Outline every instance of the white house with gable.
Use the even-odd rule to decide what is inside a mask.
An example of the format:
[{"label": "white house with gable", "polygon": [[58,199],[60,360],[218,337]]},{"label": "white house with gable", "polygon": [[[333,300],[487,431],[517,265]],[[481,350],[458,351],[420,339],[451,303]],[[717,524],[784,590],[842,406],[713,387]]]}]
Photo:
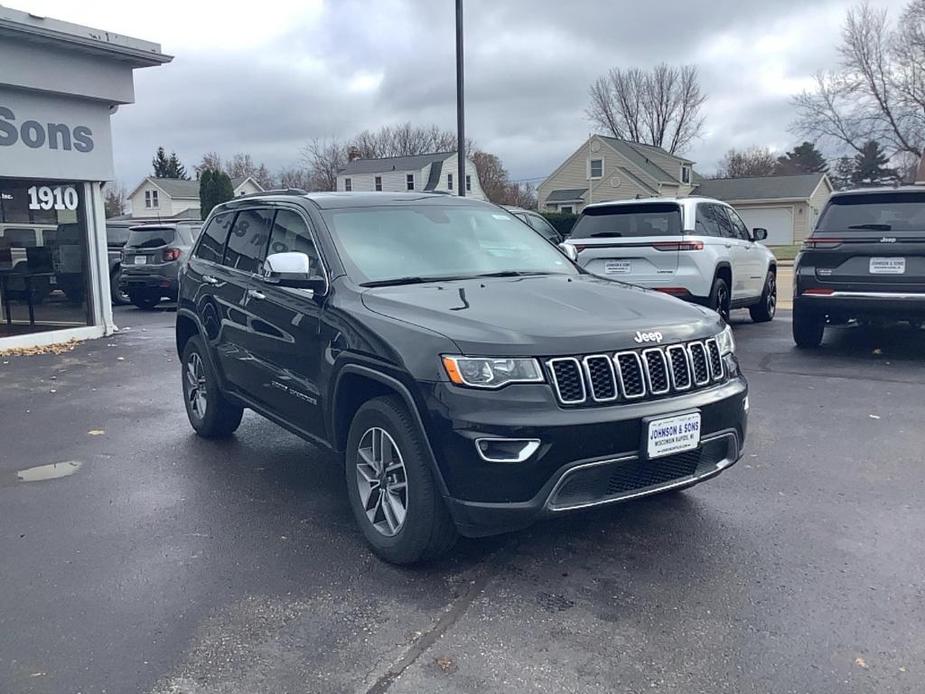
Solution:
[{"label": "white house with gable", "polygon": [[[458,178],[458,154],[454,152],[437,153],[376,159],[353,159],[337,173],[337,191],[392,192],[420,191],[458,194],[460,182]],[[462,183],[466,190],[466,196],[481,200],[487,199],[481,187],[474,162],[467,158],[465,168],[465,179]]]},{"label": "white house with gable", "polygon": [[[159,178],[148,176],[138,185],[127,198],[130,205],[128,214],[118,217],[118,219],[162,221],[173,219],[200,219],[199,181],[165,178]],[[262,192],[262,188],[252,176],[231,179],[235,197],[247,194]]]}]

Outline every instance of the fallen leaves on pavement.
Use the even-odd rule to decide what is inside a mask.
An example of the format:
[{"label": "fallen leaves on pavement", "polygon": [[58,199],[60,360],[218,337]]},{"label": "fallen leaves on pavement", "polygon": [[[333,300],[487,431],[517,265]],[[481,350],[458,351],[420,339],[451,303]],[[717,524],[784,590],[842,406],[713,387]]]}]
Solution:
[{"label": "fallen leaves on pavement", "polygon": [[73,339],[66,342],[40,346],[16,348],[11,348],[0,351],[0,356],[32,356],[46,354],[61,354],[72,351],[81,341]]}]

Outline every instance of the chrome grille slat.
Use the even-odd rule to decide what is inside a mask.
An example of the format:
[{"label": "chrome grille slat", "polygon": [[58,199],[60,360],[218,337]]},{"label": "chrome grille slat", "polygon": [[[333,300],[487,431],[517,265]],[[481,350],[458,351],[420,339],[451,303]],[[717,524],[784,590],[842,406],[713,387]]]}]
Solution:
[{"label": "chrome grille slat", "polygon": [[702,386],[707,384],[711,381],[711,376],[709,366],[709,359],[706,347],[702,342],[692,342],[688,344],[688,350],[691,361],[693,379],[696,386]]},{"label": "chrome grille slat", "polygon": [[665,349],[671,374],[672,384],[675,390],[680,391],[688,390],[692,384],[691,368],[687,351],[683,345],[678,344],[666,347]]},{"label": "chrome grille slat", "polygon": [[587,398],[584,376],[580,362],[574,357],[553,358],[547,362],[559,400],[564,404],[579,404],[585,402]]},{"label": "chrome grille slat", "polygon": [[668,372],[667,360],[664,352],[662,348],[650,348],[642,352],[647,382],[649,388],[649,392],[654,395],[659,395],[667,393],[671,390]]},{"label": "chrome grille slat", "polygon": [[713,381],[720,381],[724,376],[723,363],[718,344],[715,338],[709,338],[705,342],[709,358],[711,377]]},{"label": "chrome grille slat", "polygon": [[636,351],[617,353],[614,358],[620,391],[626,399],[637,399],[646,396],[646,388],[642,360]]},{"label": "chrome grille slat", "polygon": [[614,366],[609,355],[589,355],[583,359],[583,364],[588,383],[591,396],[595,402],[610,402],[616,400],[619,396]]}]

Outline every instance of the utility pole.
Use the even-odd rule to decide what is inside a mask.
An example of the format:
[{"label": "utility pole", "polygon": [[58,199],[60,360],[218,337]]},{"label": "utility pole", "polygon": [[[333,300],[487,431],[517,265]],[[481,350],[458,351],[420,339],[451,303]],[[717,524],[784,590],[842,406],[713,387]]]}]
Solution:
[{"label": "utility pole", "polygon": [[459,197],[466,197],[466,183],[465,174],[466,168],[464,98],[464,55],[463,32],[463,0],[456,0],[456,70],[457,92],[457,125],[458,153],[457,188]]}]

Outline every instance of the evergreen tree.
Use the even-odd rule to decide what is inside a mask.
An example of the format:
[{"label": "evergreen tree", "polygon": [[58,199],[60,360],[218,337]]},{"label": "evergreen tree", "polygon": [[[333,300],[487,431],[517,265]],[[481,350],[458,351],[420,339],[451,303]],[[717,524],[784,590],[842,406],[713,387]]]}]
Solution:
[{"label": "evergreen tree", "polygon": [[213,201],[213,173],[211,169],[204,169],[200,171],[199,180],[200,185],[199,190],[201,210],[201,218],[205,219],[215,204]]},{"label": "evergreen tree", "polygon": [[169,178],[169,160],[165,151],[164,147],[160,146],[157,150],[152,162],[153,171],[156,178]]},{"label": "evergreen tree", "polygon": [[200,194],[201,216],[204,220],[214,207],[223,202],[230,200],[234,197],[233,187],[230,177],[223,172],[206,169],[200,173]]},{"label": "evergreen tree", "polygon": [[167,162],[167,174],[166,178],[173,178],[185,180],[189,180],[189,177],[184,166],[183,166],[175,152],[171,152]]},{"label": "evergreen tree", "polygon": [[812,142],[805,141],[777,159],[776,173],[780,175],[788,175],[814,173],[824,173],[828,171],[828,164],[822,154]]},{"label": "evergreen tree", "polygon": [[851,157],[845,156],[840,158],[836,161],[834,171],[832,175],[833,184],[836,190],[845,190],[851,188],[852,184],[855,167],[854,161]]},{"label": "evergreen tree", "polygon": [[889,157],[882,151],[879,142],[872,140],[867,142],[861,147],[860,151],[854,158],[854,170],[852,176],[852,183],[857,184],[880,185],[892,183],[897,179],[897,173],[895,169],[888,167]]}]

